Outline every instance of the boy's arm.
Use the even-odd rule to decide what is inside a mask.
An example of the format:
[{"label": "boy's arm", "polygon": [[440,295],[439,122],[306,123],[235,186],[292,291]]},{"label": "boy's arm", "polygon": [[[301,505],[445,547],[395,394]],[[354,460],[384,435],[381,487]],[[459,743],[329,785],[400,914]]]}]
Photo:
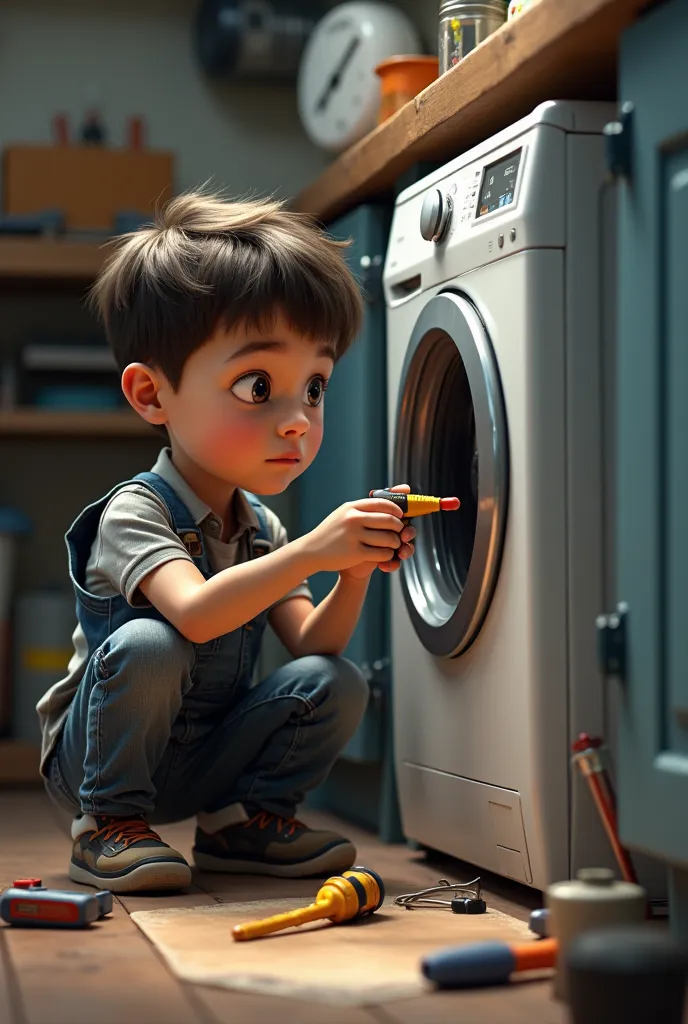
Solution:
[{"label": "boy's arm", "polygon": [[[277,602],[316,571],[340,571],[367,563],[371,572],[376,564],[390,560],[401,545],[401,510],[385,499],[363,499],[341,506],[309,534],[259,558],[222,570],[206,580],[194,564],[182,558],[167,562],[153,569],[139,582],[140,589],[149,602],[191,642],[202,643],[238,628]],[[357,580],[339,590],[340,595],[327,616],[334,620],[342,612],[348,630],[352,631],[358,617],[366,588]],[[309,632],[309,650],[318,636]],[[312,615],[323,614],[318,607]]]},{"label": "boy's arm", "polygon": [[150,572],[140,583],[140,589],[149,602],[191,642],[202,643],[239,628],[300,584],[307,575],[309,566],[304,546],[294,542],[261,557],[218,572],[206,581],[194,563],[180,559],[167,562]]},{"label": "boy's arm", "polygon": [[309,599],[297,596],[283,602],[272,609],[269,620],[277,636],[294,658],[301,657],[311,654],[341,655],[346,648],[356,627],[365,598],[370,577],[362,579],[352,579],[341,576],[330,593],[315,607]]},{"label": "boy's arm", "polygon": [[[375,570],[375,563],[367,562],[341,573],[335,586],[315,609],[310,600],[301,596],[295,596],[274,607],[270,614],[270,623],[278,637],[293,657],[300,657],[310,654],[341,655],[347,647],[358,622],[367,591],[370,576]],[[401,560],[412,556],[414,548],[411,542],[417,533],[413,527],[407,526],[399,534],[400,543],[394,562],[378,565],[387,572],[397,571]],[[409,493],[409,485],[396,485],[390,489],[400,493]]]}]

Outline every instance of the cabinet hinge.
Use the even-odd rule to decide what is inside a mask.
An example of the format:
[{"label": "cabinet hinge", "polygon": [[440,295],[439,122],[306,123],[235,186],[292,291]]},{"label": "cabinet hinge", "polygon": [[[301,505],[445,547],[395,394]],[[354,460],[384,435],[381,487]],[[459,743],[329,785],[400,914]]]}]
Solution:
[{"label": "cabinet hinge", "polygon": [[611,122],[604,126],[603,131],[606,141],[606,159],[609,172],[613,178],[630,178],[632,170],[633,103],[627,102],[622,105],[619,119]]},{"label": "cabinet hinge", "polygon": [[360,268],[358,275],[365,297],[370,304],[379,302],[383,297],[383,281],[384,259],[381,254],[362,256],[360,260]]},{"label": "cabinet hinge", "polygon": [[365,662],[360,665],[361,671],[370,688],[370,704],[384,706],[389,691],[390,681],[390,660],[387,656],[373,661],[372,664]]},{"label": "cabinet hinge", "polygon": [[624,602],[618,604],[615,612],[605,615],[598,616],[596,623],[598,643],[598,657],[601,670],[605,676],[613,676],[625,681],[627,662],[627,629],[628,605]]}]

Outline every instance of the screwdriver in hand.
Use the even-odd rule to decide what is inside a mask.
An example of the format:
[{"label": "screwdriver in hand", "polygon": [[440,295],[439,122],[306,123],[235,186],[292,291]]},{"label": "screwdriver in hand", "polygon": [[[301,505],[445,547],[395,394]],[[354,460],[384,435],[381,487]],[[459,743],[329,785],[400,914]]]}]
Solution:
[{"label": "screwdriver in hand", "polygon": [[[400,493],[384,489],[370,491],[369,496],[375,498],[380,498],[391,501],[399,507],[403,513],[402,523],[405,527],[411,518],[440,511],[455,511],[461,506],[458,497],[446,497],[442,498],[424,495]],[[393,557],[388,564],[396,564],[397,560]]]}]

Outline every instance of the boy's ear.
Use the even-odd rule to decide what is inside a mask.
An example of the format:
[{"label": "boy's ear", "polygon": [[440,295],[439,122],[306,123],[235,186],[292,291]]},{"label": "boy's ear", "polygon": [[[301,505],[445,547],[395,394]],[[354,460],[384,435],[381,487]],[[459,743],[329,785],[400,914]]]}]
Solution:
[{"label": "boy's ear", "polygon": [[160,401],[160,391],[166,383],[165,379],[159,371],[143,363],[132,363],[127,366],[123,372],[121,380],[122,390],[128,402],[139,415],[148,422],[155,425],[165,424],[167,420],[167,415]]}]

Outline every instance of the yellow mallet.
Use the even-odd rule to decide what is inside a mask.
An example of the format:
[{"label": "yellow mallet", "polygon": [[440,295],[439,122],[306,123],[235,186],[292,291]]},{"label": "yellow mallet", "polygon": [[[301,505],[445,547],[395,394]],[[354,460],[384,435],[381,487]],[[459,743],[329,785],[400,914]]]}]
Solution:
[{"label": "yellow mallet", "polygon": [[231,931],[235,940],[242,941],[263,937],[283,929],[319,920],[328,920],[336,924],[370,915],[379,909],[385,898],[384,885],[380,877],[372,870],[356,866],[340,875],[333,876],[326,880],[318,892],[314,903],[304,908],[276,915],[263,920],[235,926]]}]

